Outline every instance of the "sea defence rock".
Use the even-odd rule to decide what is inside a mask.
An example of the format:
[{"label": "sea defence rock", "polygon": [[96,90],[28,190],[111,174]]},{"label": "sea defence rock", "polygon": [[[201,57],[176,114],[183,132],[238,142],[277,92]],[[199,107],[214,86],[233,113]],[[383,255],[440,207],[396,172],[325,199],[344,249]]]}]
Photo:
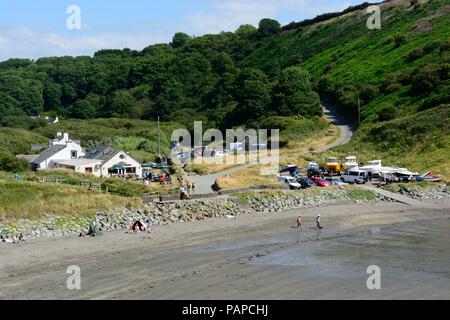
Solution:
[{"label": "sea defence rock", "polygon": [[94,215],[66,216],[48,215],[39,220],[30,220],[24,219],[13,221],[0,221],[0,234],[6,237],[17,236],[22,233],[26,238],[70,236],[87,230],[94,220],[101,231],[126,230],[133,223],[137,221],[146,221],[150,218],[154,225],[165,225],[173,223],[181,223],[223,217],[230,218],[246,214],[256,214],[266,212],[278,212],[289,209],[323,206],[334,204],[357,203],[372,201],[387,200],[383,197],[378,195],[374,191],[351,187],[342,187],[338,188],[319,188],[297,191],[276,191],[272,190],[238,193],[225,197],[185,201],[159,202],[144,204],[137,208],[124,208],[108,212],[98,212]]},{"label": "sea defence rock", "polygon": [[450,196],[447,184],[443,183],[410,183],[408,184],[396,184],[388,185],[385,189],[389,191],[401,194],[417,200],[436,199],[442,199],[447,198]]}]

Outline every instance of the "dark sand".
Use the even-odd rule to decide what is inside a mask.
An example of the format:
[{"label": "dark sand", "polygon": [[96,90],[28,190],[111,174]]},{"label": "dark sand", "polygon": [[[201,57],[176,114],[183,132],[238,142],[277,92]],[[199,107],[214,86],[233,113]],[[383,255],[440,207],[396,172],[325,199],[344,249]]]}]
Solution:
[{"label": "dark sand", "polygon": [[[305,226],[303,231],[295,230],[295,218],[299,211],[243,216],[236,219],[211,219],[206,221],[157,227],[151,240],[143,235],[130,235],[122,231],[109,233],[99,238],[41,239],[20,247],[0,246],[0,297],[6,299],[310,299],[450,299],[450,200],[434,201],[434,209],[389,203],[377,203],[317,208],[302,210]],[[66,288],[66,268],[71,265],[80,265],[82,290],[71,291]],[[381,267],[381,290],[367,290],[366,281],[369,276],[365,271],[370,264]],[[316,213],[321,213],[324,229],[319,232],[312,228]]]}]

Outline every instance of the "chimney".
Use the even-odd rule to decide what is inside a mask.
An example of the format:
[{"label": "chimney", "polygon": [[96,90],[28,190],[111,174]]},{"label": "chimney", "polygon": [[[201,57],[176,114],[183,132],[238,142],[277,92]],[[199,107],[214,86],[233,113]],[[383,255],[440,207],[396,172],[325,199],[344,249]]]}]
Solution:
[{"label": "chimney", "polygon": [[57,138],[58,138],[62,137],[62,133],[61,132],[57,132],[56,137]]},{"label": "chimney", "polygon": [[63,136],[64,140],[68,141],[69,139],[69,133],[65,132]]}]

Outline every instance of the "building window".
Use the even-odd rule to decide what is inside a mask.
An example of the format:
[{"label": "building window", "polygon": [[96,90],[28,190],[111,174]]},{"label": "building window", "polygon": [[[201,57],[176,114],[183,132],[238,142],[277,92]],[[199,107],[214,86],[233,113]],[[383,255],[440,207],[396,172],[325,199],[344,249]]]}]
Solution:
[{"label": "building window", "polygon": [[77,155],[77,151],[73,150],[71,152],[71,158],[73,159],[77,159],[78,158]]}]

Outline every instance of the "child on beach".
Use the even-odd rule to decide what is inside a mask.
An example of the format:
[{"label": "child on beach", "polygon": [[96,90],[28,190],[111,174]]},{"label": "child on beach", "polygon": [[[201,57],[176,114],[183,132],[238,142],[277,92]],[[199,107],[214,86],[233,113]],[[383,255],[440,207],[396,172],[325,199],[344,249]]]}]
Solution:
[{"label": "child on beach", "polygon": [[302,216],[300,215],[298,216],[296,222],[297,220],[297,229],[300,229],[302,226]]}]

